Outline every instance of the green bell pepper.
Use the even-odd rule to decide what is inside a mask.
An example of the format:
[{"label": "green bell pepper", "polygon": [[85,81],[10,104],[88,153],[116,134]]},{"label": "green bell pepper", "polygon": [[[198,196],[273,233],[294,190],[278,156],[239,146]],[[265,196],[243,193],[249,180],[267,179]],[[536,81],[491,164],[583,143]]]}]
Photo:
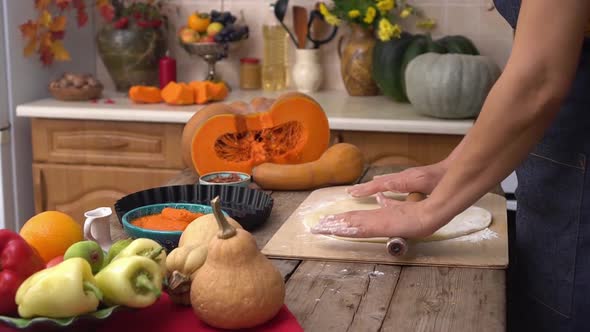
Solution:
[{"label": "green bell pepper", "polygon": [[75,257],[64,261],[57,265],[40,271],[32,275],[23,282],[17,291],[15,300],[18,306],[18,312],[21,317],[28,318],[39,316],[54,318],[65,318],[96,311],[102,298],[102,293],[98,288],[90,265],[84,258]]},{"label": "green bell pepper", "polygon": [[160,267],[156,262],[149,258],[140,256],[131,256],[119,258],[114,260],[100,271],[95,277],[97,284],[104,296],[104,302],[110,305],[124,305],[129,307],[138,308],[146,307],[154,303],[161,296],[163,279]]}]

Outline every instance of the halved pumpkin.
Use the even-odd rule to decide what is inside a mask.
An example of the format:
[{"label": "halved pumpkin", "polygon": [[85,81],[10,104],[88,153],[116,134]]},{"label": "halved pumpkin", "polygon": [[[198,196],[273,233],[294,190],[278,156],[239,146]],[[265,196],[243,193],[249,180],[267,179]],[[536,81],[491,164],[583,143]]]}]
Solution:
[{"label": "halved pumpkin", "polygon": [[317,160],[328,147],[330,134],[328,120],[321,106],[309,96],[301,93],[287,93],[274,100],[263,98],[254,98],[250,104],[240,103],[225,104],[221,103],[212,104],[199,111],[188,121],[183,130],[182,143],[183,159],[186,165],[192,168],[199,174],[227,170],[251,173],[253,167],[266,162],[282,164],[295,164]]}]

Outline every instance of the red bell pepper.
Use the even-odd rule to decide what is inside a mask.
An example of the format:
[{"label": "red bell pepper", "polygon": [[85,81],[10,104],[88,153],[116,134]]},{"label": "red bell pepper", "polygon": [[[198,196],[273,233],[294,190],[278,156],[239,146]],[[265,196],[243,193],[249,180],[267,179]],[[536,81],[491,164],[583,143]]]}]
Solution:
[{"label": "red bell pepper", "polygon": [[45,268],[45,263],[39,255],[18,233],[5,229],[0,229],[0,315],[17,315],[17,306],[15,302],[15,295],[21,283],[34,273]]}]

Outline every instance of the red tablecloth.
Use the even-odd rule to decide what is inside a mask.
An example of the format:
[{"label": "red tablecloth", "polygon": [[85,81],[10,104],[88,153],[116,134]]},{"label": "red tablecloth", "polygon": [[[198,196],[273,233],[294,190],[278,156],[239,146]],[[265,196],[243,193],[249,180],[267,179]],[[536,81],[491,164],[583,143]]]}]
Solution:
[{"label": "red tablecloth", "polygon": [[[112,316],[100,322],[95,321],[97,324],[93,330],[97,332],[129,332],[133,331],[150,332],[162,332],[166,331],[183,332],[203,332],[222,331],[210,327],[198,320],[191,307],[177,305],[173,303],[165,293],[153,306],[140,310],[124,310],[119,312],[115,312]],[[267,332],[271,331],[290,332],[304,332],[295,317],[284,305],[275,318],[263,325],[255,328],[244,330],[245,331]],[[17,330],[0,325],[0,332],[12,332]],[[79,327],[72,326],[75,330],[79,330]]]}]

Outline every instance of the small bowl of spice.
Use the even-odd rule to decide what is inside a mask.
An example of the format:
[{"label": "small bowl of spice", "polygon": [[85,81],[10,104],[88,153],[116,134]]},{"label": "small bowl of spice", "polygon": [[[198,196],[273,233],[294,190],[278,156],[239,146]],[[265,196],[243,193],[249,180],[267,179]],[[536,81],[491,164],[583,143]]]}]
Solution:
[{"label": "small bowl of spice", "polygon": [[251,176],[249,174],[240,172],[232,171],[222,171],[216,172],[209,173],[202,175],[199,179],[199,183],[203,185],[225,185],[242,186],[246,187],[250,184],[251,180]]}]

